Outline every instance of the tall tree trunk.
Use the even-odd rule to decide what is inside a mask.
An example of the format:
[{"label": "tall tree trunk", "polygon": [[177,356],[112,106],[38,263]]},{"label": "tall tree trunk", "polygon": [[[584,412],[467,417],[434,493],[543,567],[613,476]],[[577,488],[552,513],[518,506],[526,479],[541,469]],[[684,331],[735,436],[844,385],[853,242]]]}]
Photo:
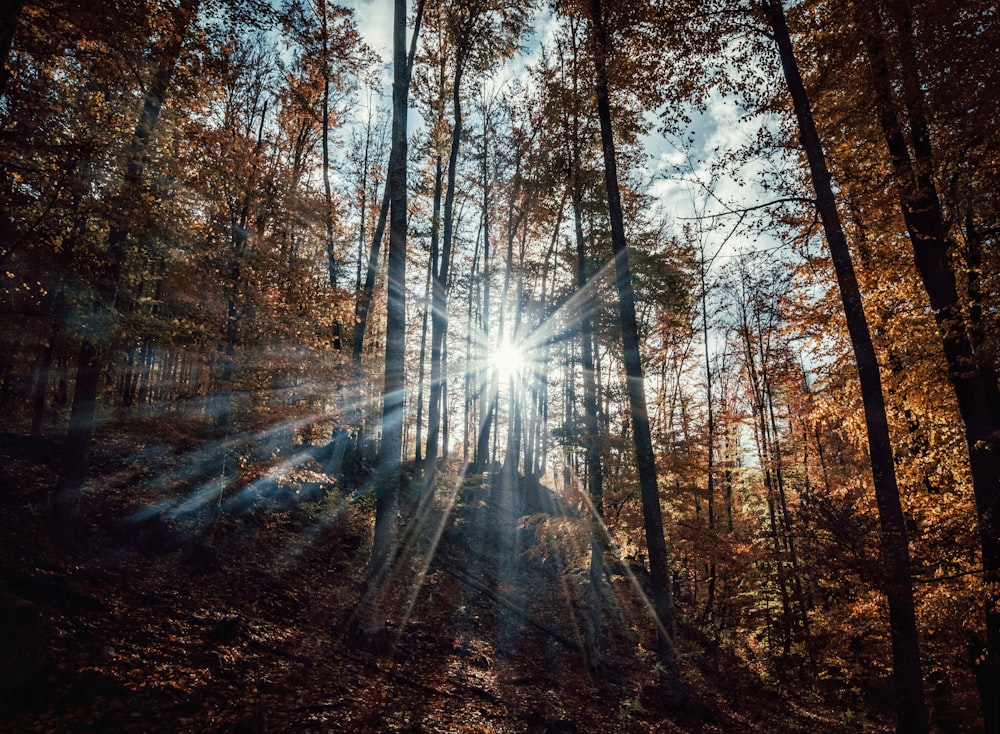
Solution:
[{"label": "tall tree trunk", "polygon": [[360,366],[371,303],[374,295],[374,289],[377,276],[379,257],[389,210],[390,186],[387,178],[371,247],[369,254],[363,291],[359,294],[355,304],[355,323],[352,347],[352,361],[356,368]]},{"label": "tall tree trunk", "polygon": [[892,165],[902,213],[911,241],[917,267],[937,323],[948,368],[948,378],[953,387],[964,426],[982,549],[983,577],[987,590],[985,655],[974,654],[985,726],[989,734],[1000,734],[1000,648],[1000,460],[1000,394],[996,370],[988,355],[977,351],[975,335],[979,325],[970,323],[963,311],[951,256],[957,245],[948,230],[934,178],[934,160],[923,90],[913,44],[911,10],[902,3],[891,3],[894,17],[903,103],[909,125],[909,144],[896,106],[886,44],[883,19],[875,2],[864,2],[855,8],[858,25],[866,30],[864,38],[879,119]]},{"label": "tall tree trunk", "polygon": [[483,363],[479,351],[479,345],[473,341],[473,309],[477,290],[474,286],[479,270],[478,264],[479,260],[480,242],[477,235],[470,275],[470,281],[467,297],[466,328],[465,346],[466,366],[464,373],[463,420],[463,464],[469,464],[469,451],[471,443],[471,430],[470,421],[474,419],[475,415],[472,392],[474,381],[478,381],[479,368]]},{"label": "tall tree trunk", "polygon": [[[537,406],[534,431],[535,445],[533,452],[534,459],[532,468],[534,475],[541,477],[547,472],[547,429],[549,369],[533,370],[531,370],[537,385]],[[542,329],[552,311],[548,304],[555,299],[548,296],[547,285],[552,261],[559,238],[565,204],[569,194],[569,187],[567,187],[559,204],[553,232],[543,265],[540,289],[539,323],[536,329]],[[536,364],[549,365],[552,352],[552,341],[545,339],[540,359],[533,360]],[[557,279],[553,276],[553,289]]]},{"label": "tall tree trunk", "polygon": [[[358,368],[361,363],[361,358],[377,273],[380,250],[390,207],[391,182],[387,176],[384,188],[383,197],[370,251],[367,266],[364,287],[355,304],[355,324],[352,348],[352,362]],[[425,2],[425,0],[418,0],[414,26],[410,47],[405,62],[405,73],[408,87],[414,61]]]},{"label": "tall tree trunk", "polygon": [[578,142],[574,140],[572,187],[572,200],[576,246],[576,280],[577,292],[584,296],[580,301],[582,313],[579,331],[583,385],[584,419],[584,441],[588,482],[591,553],[589,579],[588,662],[591,668],[597,667],[601,636],[600,624],[603,599],[604,554],[606,546],[603,524],[603,475],[601,437],[597,414],[597,396],[594,369],[593,346],[593,327],[590,315],[592,302],[596,294],[587,293],[588,282],[587,263],[582,217],[580,166]]},{"label": "tall tree trunk", "polygon": [[419,470],[422,456],[421,452],[425,370],[428,323],[428,313],[430,302],[430,292],[432,267],[429,261],[427,271],[427,275],[421,320],[421,332],[418,363],[418,382],[416,414],[415,459],[415,470]]},{"label": "tall tree trunk", "polygon": [[654,595],[653,603],[658,623],[662,661],[666,672],[667,695],[679,702],[685,698],[673,643],[676,636],[676,615],[670,577],[669,558],[665,540],[655,461],[645,394],[645,383],[639,348],[639,337],[619,186],[610,106],[607,61],[611,47],[601,0],[590,0],[590,17],[594,43],[595,87],[604,161],[605,175],[623,342],[623,353],[636,454],[645,531]]},{"label": "tall tree trunk", "polygon": [[8,68],[8,63],[12,49],[18,20],[25,4],[25,0],[13,0],[6,3],[0,11],[0,100],[4,96],[11,74]]},{"label": "tall tree trunk", "polygon": [[806,91],[800,74],[781,0],[765,0],[767,13],[798,123],[800,142],[808,159],[817,204],[838,281],[849,333],[856,359],[865,414],[876,501],[878,509],[886,594],[888,600],[893,669],[897,698],[897,731],[902,732],[928,732],[928,715],[924,697],[907,536],[896,479],[892,450],[879,370],[850,253],[837,209],[830,176]]},{"label": "tall tree trunk", "polygon": [[326,0],[316,0],[316,12],[320,15],[321,55],[323,89],[321,99],[320,127],[322,164],[322,176],[324,191],[324,200],[323,219],[325,227],[325,252],[327,260],[328,276],[331,288],[337,289],[337,264],[335,254],[333,208],[333,201],[330,177],[329,131],[330,119],[330,90],[331,84],[329,62],[329,33]]},{"label": "tall tree trunk", "polygon": [[[791,645],[791,622],[790,603],[782,549],[782,534],[778,520],[774,459],[771,446],[771,437],[766,418],[766,388],[767,351],[759,332],[761,327],[757,313],[757,340],[754,339],[756,329],[746,308],[741,311],[741,321],[738,332],[743,344],[744,357],[752,394],[751,407],[755,442],[766,497],[775,571],[775,578],[782,607],[781,624],[782,654],[788,656]],[[750,301],[752,297],[748,271],[741,266],[743,301]],[[760,349],[755,349],[755,340]],[[761,362],[758,366],[758,354]]]},{"label": "tall tree trunk", "polygon": [[[450,444],[450,423],[449,425],[450,412],[448,408],[449,402],[449,383],[447,379],[442,380],[441,399],[441,456],[444,461],[448,460]],[[448,357],[448,341],[445,339],[442,346],[442,363],[447,365]]]},{"label": "tall tree trunk", "polygon": [[773,391],[770,378],[765,371],[765,395],[767,402],[773,448],[775,483],[778,494],[783,544],[790,568],[790,580],[792,584],[799,617],[798,623],[804,635],[809,635],[808,608],[801,578],[795,540],[785,486],[782,452],[774,406]]},{"label": "tall tree trunk", "polygon": [[[362,410],[363,399],[368,390],[362,371],[362,356],[377,275],[381,247],[389,214],[392,183],[387,175],[371,247],[369,252],[363,289],[357,296],[354,312],[354,326],[352,344],[352,357],[354,389],[355,393],[350,402],[349,422],[355,431],[353,441],[348,453],[347,462],[357,474],[367,459],[372,446],[367,439],[367,428]],[[425,1],[418,0],[414,27],[405,67],[407,90],[411,76]]]},{"label": "tall tree trunk", "polygon": [[[483,199],[482,225],[483,239],[483,258],[482,263],[483,285],[483,300],[481,312],[482,346],[489,344],[491,279],[489,222],[490,224],[490,206],[487,151],[484,146],[482,171]],[[478,403],[480,417],[477,434],[477,441],[474,458],[477,469],[482,470],[486,467],[490,432],[490,426],[495,405],[490,392],[491,378],[490,371],[485,369],[481,371],[479,388]],[[487,364],[489,360],[483,359],[483,365]],[[497,390],[494,385],[493,394]]]},{"label": "tall tree trunk", "polygon": [[[440,240],[442,199],[444,191],[444,174],[442,157],[439,151],[435,157],[435,172],[432,204],[429,265],[431,292],[430,310],[431,328],[430,393],[428,409],[428,425],[440,422],[440,386],[435,390],[435,385],[440,385],[441,375],[441,343],[436,343],[437,352],[435,358],[435,333],[440,340],[439,326],[435,326],[434,310],[438,307],[437,280],[440,268],[441,254]],[[435,446],[431,446],[431,432],[429,426],[428,431],[426,458],[430,464],[433,449],[435,459],[437,435],[434,435]]]},{"label": "tall tree trunk", "polygon": [[[321,130],[322,174],[324,190],[324,208],[323,215],[326,239],[325,246],[328,274],[331,289],[335,295],[338,288],[339,263],[336,253],[336,244],[334,238],[334,207],[330,176],[330,157],[329,144],[331,75],[329,53],[329,21],[326,0],[318,0],[315,7],[320,15],[323,88],[321,103]],[[341,334],[340,311],[336,309],[333,316],[332,332],[334,348],[339,350],[341,346]]]},{"label": "tall tree trunk", "polygon": [[[711,538],[715,538],[716,529],[715,506],[715,421],[713,397],[713,376],[711,366],[709,344],[709,328],[707,304],[707,287],[706,270],[708,265],[705,258],[704,245],[702,241],[699,260],[700,294],[700,301],[702,316],[703,351],[706,381],[707,423],[707,488],[707,501],[708,529]],[[708,575],[708,586],[705,606],[702,613],[702,619],[707,620],[711,617],[715,601],[716,579],[716,563],[714,554],[709,560]]]},{"label": "tall tree trunk", "polygon": [[[366,240],[366,225],[368,201],[368,183],[370,164],[372,125],[372,108],[369,104],[368,118],[365,130],[365,138],[362,162],[359,209],[358,243],[355,284],[356,293],[360,295],[362,280],[362,265],[364,258],[364,247]],[[298,181],[298,176],[294,176],[294,180]],[[357,300],[354,308],[357,308]]]},{"label": "tall tree trunk", "polygon": [[366,605],[363,621],[366,633],[377,640],[385,637],[384,620],[377,612],[378,601],[395,559],[398,542],[397,514],[399,505],[400,471],[403,437],[405,337],[405,297],[407,214],[407,115],[409,75],[406,53],[406,0],[394,0],[393,45],[394,76],[392,90],[393,106],[390,155],[388,170],[388,187],[390,198],[390,225],[388,269],[386,343],[382,422],[382,436],[373,545],[367,573]]},{"label": "tall tree trunk", "polygon": [[437,461],[441,425],[443,381],[447,378],[442,345],[447,337],[448,325],[448,304],[449,274],[454,226],[454,206],[456,190],[457,168],[463,128],[461,97],[461,84],[465,61],[465,52],[460,48],[456,55],[452,93],[453,121],[451,145],[448,164],[447,185],[444,204],[441,254],[438,271],[434,273],[432,296],[431,383],[429,392],[427,449],[426,462],[429,468]]}]

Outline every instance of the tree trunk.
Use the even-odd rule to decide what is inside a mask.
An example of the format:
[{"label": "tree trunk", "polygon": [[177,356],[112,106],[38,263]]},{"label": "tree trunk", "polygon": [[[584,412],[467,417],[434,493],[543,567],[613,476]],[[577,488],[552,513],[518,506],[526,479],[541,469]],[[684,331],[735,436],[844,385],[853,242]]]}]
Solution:
[{"label": "tree trunk", "polygon": [[[489,224],[490,220],[489,182],[488,181],[487,152],[484,145],[482,173],[483,179],[483,259],[482,263],[483,283],[483,301],[481,315],[482,343],[484,347],[489,343],[491,278]],[[490,374],[487,368],[477,372],[481,374],[478,399],[480,420],[477,433],[477,442],[474,458],[477,469],[482,470],[486,467],[491,423],[495,404],[492,398],[490,387],[491,383]],[[482,359],[482,365],[488,365],[488,359]],[[493,395],[497,389],[494,385],[492,392]]]},{"label": "tree trunk", "polygon": [[[752,394],[751,411],[758,461],[761,468],[763,484],[766,496],[776,581],[782,606],[781,623],[782,654],[787,656],[790,652],[791,640],[791,612],[780,530],[777,513],[777,494],[774,475],[774,460],[771,447],[771,438],[766,419],[766,351],[759,333],[756,340],[760,348],[759,352],[754,347],[754,330],[749,312],[744,308],[741,312],[741,321],[738,331],[742,340],[746,366]],[[752,287],[747,269],[741,266],[743,300],[749,302],[752,297],[749,291]],[[759,354],[761,365],[757,364]]]},{"label": "tree trunk", "polygon": [[[430,424],[439,424],[440,416],[441,344],[439,340],[435,346],[435,337],[440,340],[440,326],[436,320],[435,311],[438,307],[438,276],[441,266],[440,232],[442,199],[444,191],[442,156],[438,153],[435,157],[435,172],[432,204],[429,265],[431,291],[430,300],[431,339],[430,380],[431,384],[428,408],[428,433],[426,457],[427,463],[431,463],[432,450],[435,459],[437,451],[437,433],[433,435],[434,444],[432,448]],[[430,470],[429,475],[434,475]]]},{"label": "tree trunk", "polygon": [[617,170],[617,163],[612,127],[607,64],[611,43],[605,24],[601,0],[590,0],[590,17],[594,39],[595,86],[603,152],[612,244],[615,260],[616,282],[619,297],[624,359],[642,502],[644,524],[654,595],[653,602],[658,624],[662,661],[667,674],[668,695],[680,702],[685,696],[673,644],[676,634],[676,616],[670,577],[669,558],[665,540],[655,461],[645,395],[645,383],[639,348],[639,339]]},{"label": "tree trunk", "polygon": [[480,242],[477,236],[470,274],[470,280],[467,298],[465,349],[466,367],[464,374],[463,421],[463,464],[467,465],[469,461],[469,451],[471,443],[471,432],[470,421],[475,418],[475,413],[472,393],[474,378],[478,380],[479,367],[483,362],[480,356],[478,344],[474,344],[473,337],[473,309],[476,292],[474,285],[479,271],[479,250]]},{"label": "tree trunk", "polygon": [[[707,436],[706,440],[707,450],[707,498],[708,530],[713,542],[716,535],[715,498],[715,421],[713,397],[713,376],[711,367],[709,345],[709,328],[707,304],[707,285],[706,272],[707,266],[703,241],[699,255],[700,299],[703,326],[702,331],[706,383],[707,423]],[[702,614],[702,619],[706,621],[711,618],[715,601],[716,579],[716,564],[714,554],[709,561],[708,574],[708,587],[705,605]]]},{"label": "tree trunk", "polygon": [[442,400],[442,382],[447,378],[442,346],[448,331],[448,306],[449,272],[454,225],[454,205],[456,190],[457,168],[463,128],[463,122],[460,90],[464,67],[465,53],[459,48],[456,58],[452,92],[453,118],[452,138],[448,164],[447,183],[444,205],[441,255],[438,270],[434,273],[432,296],[431,383],[429,392],[427,449],[426,462],[429,468],[436,462],[441,428]]},{"label": "tree trunk", "polygon": [[397,514],[399,505],[400,465],[402,449],[404,398],[405,323],[405,289],[407,206],[407,106],[409,78],[406,56],[406,0],[394,0],[393,49],[394,74],[392,91],[393,103],[391,146],[387,178],[390,203],[390,226],[388,267],[386,344],[382,422],[382,440],[379,461],[375,523],[372,551],[367,573],[366,607],[363,621],[366,633],[376,638],[384,636],[384,619],[377,613],[378,599],[395,559],[398,542]]},{"label": "tree trunk", "polygon": [[22,10],[25,4],[24,0],[14,0],[7,3],[0,12],[0,100],[5,93],[6,87],[11,75],[8,64],[18,21]]},{"label": "tree trunk", "polygon": [[363,291],[359,295],[355,304],[355,323],[352,350],[352,361],[356,366],[360,366],[369,313],[374,291],[381,245],[388,216],[390,192],[389,181],[387,179],[371,248],[369,254]]},{"label": "tree trunk", "polygon": [[800,142],[808,158],[817,204],[839,285],[849,333],[856,358],[866,422],[879,522],[885,580],[884,590],[888,599],[893,668],[897,697],[897,731],[902,732],[928,732],[928,717],[922,685],[922,675],[912,587],[907,534],[898,491],[880,374],[849,250],[838,213],[824,154],[800,72],[780,0],[767,0],[767,10],[799,128]]},{"label": "tree trunk", "polygon": [[[369,105],[368,119],[366,124],[364,148],[362,157],[359,210],[358,241],[355,284],[356,293],[360,294],[362,279],[362,264],[364,260],[364,247],[366,240],[366,225],[368,201],[368,181],[370,165],[372,126],[372,107]],[[299,180],[296,175],[293,180]],[[354,307],[357,308],[357,301]]]},{"label": "tree trunk", "polygon": [[[323,215],[326,239],[325,246],[328,274],[331,289],[335,295],[338,288],[339,265],[336,255],[336,244],[334,238],[334,207],[330,176],[329,128],[330,124],[330,93],[331,81],[329,53],[329,21],[326,0],[317,0],[316,11],[320,14],[323,87],[321,106],[321,129],[322,175],[324,190],[324,208]],[[332,330],[334,339],[334,349],[341,349],[341,334],[340,311],[336,309],[333,318]]]},{"label": "tree trunk", "polygon": [[416,415],[415,458],[416,469],[419,469],[422,456],[421,452],[425,370],[428,323],[428,312],[430,301],[430,291],[432,267],[429,261],[427,271],[427,278],[425,284],[424,302],[421,319],[421,332],[418,363],[418,381]]},{"label": "tree trunk", "polygon": [[[355,305],[355,324],[352,348],[352,361],[356,368],[360,366],[369,313],[374,291],[381,244],[383,238],[390,206],[391,181],[387,177],[378,219],[373,237],[373,243],[369,255],[363,292],[359,295]],[[408,55],[406,59],[405,71],[408,87],[415,55],[425,0],[418,0],[414,28]]]},{"label": "tree trunk", "polygon": [[594,371],[593,344],[593,328],[590,316],[591,304],[596,296],[587,292],[588,285],[587,262],[582,217],[580,162],[578,139],[574,136],[573,146],[572,201],[576,247],[576,291],[583,296],[580,300],[582,314],[579,330],[583,384],[584,422],[584,441],[588,482],[591,554],[589,576],[588,663],[592,669],[597,666],[601,640],[600,626],[604,569],[603,558],[606,546],[603,524],[603,478],[601,436],[597,415],[597,396]]},{"label": "tree trunk", "polygon": [[876,5],[871,1],[856,8],[858,26],[869,30],[864,36],[878,116],[892,164],[903,216],[913,248],[917,269],[929,298],[941,338],[948,371],[964,425],[978,519],[985,585],[987,589],[985,655],[975,655],[985,727],[990,734],[1000,734],[1000,660],[1000,501],[1000,397],[996,371],[988,356],[977,351],[974,336],[978,327],[966,320],[950,256],[956,245],[948,230],[934,179],[934,162],[922,88],[912,38],[912,24],[908,9],[895,2],[893,7],[902,78],[902,96],[909,123],[910,141],[908,145],[893,94],[894,83],[888,63],[884,37],[884,23]]}]

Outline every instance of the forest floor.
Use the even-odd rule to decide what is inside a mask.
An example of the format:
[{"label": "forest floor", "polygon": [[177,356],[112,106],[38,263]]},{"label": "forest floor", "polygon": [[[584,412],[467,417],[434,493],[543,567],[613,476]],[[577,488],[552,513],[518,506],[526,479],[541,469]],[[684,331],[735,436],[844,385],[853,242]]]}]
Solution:
[{"label": "forest floor", "polygon": [[591,675],[581,653],[585,583],[570,538],[574,517],[545,487],[516,478],[440,471],[433,494],[404,501],[404,533],[404,553],[383,604],[391,636],[381,651],[361,644],[352,624],[370,546],[372,502],[360,494],[318,487],[307,464],[277,482],[259,482],[239,501],[227,501],[194,542],[189,534],[218,502],[211,485],[195,468],[200,447],[159,433],[105,432],[96,451],[84,506],[84,540],[70,554],[52,543],[46,524],[46,499],[60,463],[58,443],[0,434],[0,627],[0,694],[4,696],[0,732],[93,732],[847,732],[888,730],[885,720],[828,703],[801,683],[765,680],[720,646],[688,630],[679,643],[681,669],[690,697],[684,710],[668,709],[661,700],[654,632],[632,581],[626,575],[610,575],[602,672]]}]

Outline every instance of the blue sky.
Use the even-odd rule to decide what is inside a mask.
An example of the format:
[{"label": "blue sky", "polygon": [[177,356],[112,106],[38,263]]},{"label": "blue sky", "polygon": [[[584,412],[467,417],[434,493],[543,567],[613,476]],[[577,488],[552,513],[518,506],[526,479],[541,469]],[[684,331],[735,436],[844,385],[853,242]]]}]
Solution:
[{"label": "blue sky", "polygon": [[[739,171],[713,177],[709,169],[725,154],[750,142],[763,121],[747,116],[734,101],[715,94],[710,97],[705,112],[691,112],[693,147],[683,152],[663,138],[654,125],[644,141],[650,157],[647,168],[638,174],[649,186],[648,191],[673,218],[677,227],[695,214],[695,208],[705,203],[697,201],[705,195],[698,185],[692,185],[689,180],[696,178],[705,184],[712,182],[714,195],[734,208],[757,205],[768,198],[757,185],[768,162],[750,159]],[[386,93],[390,82],[391,36],[393,0],[350,0],[345,4],[355,10],[357,26],[366,41],[386,62]],[[552,17],[546,9],[537,14],[535,33],[525,41],[525,53],[495,72],[495,82],[501,85],[513,79],[525,77],[524,69],[539,57],[541,45],[551,37]],[[727,257],[737,250],[752,249],[758,243],[738,234],[725,245],[722,257]],[[411,132],[423,123],[415,110],[411,110],[410,121]],[[708,212],[723,210],[722,204],[708,205]],[[770,248],[776,243],[768,237],[763,245]],[[722,226],[718,238],[724,237],[729,227]],[[691,166],[687,174],[679,170]],[[709,250],[714,250],[709,236]]]}]

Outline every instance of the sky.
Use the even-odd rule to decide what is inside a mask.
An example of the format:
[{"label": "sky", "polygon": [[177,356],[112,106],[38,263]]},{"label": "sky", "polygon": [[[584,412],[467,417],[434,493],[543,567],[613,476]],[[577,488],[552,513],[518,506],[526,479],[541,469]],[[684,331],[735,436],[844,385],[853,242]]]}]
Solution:
[{"label": "sky", "polygon": [[[706,206],[704,185],[711,184],[714,195],[733,208],[755,206],[768,198],[756,184],[764,173],[765,162],[751,160],[737,173],[713,177],[710,171],[712,165],[728,152],[747,144],[755,135],[762,120],[746,115],[734,101],[717,94],[711,96],[704,112],[691,111],[693,148],[683,152],[662,137],[654,123],[644,142],[650,157],[647,166],[639,175],[648,186],[648,192],[671,217],[677,229],[696,215],[697,208]],[[348,0],[345,4],[355,10],[357,27],[368,45],[381,56],[386,65],[385,82],[387,100],[391,74],[393,0]],[[551,38],[554,21],[548,11],[539,11],[535,31],[524,43],[525,53],[496,72],[496,83],[503,84],[514,79],[525,79],[524,69],[538,59],[543,42]],[[720,249],[717,263],[732,257],[739,251],[776,245],[772,238],[756,239],[738,233],[723,243],[729,228],[722,217],[718,234],[708,234],[707,250],[711,254]],[[410,133],[422,124],[418,111],[410,109]],[[707,212],[722,212],[724,208],[722,204],[708,202]],[[702,184],[691,184],[696,179]]]},{"label": "sky", "polygon": [[359,31],[368,45],[374,50],[381,55],[384,62],[390,63],[392,54],[392,38],[393,0],[348,0],[344,5],[354,10]]},{"label": "sky", "polygon": [[[632,172],[656,203],[653,218],[665,213],[676,236],[680,236],[683,226],[691,225],[701,239],[704,256],[710,259],[707,278],[710,284],[716,279],[722,267],[744,252],[781,247],[775,236],[751,231],[746,222],[736,230],[741,218],[734,214],[698,221],[696,215],[756,206],[772,197],[757,184],[772,163],[752,158],[735,171],[720,174],[715,166],[721,158],[753,141],[760,126],[775,122],[746,114],[734,100],[717,93],[709,96],[704,110],[689,110],[690,128],[683,137],[685,145],[675,145],[660,132],[658,121],[652,117],[644,143],[649,158],[642,170]],[[368,45],[381,56],[385,64],[383,76],[383,105],[388,104],[391,76],[393,0],[349,0],[348,6],[355,10],[357,27]],[[534,33],[524,41],[524,53],[495,72],[494,83],[499,86],[518,80],[527,80],[526,68],[539,60],[543,44],[553,38],[555,22],[550,12],[539,12]],[[419,110],[411,106],[408,119],[411,135],[423,125]],[[713,332],[710,350],[717,354],[726,348],[724,337]],[[421,293],[413,291],[413,297],[418,299]],[[408,27],[408,42],[413,28]]]}]

